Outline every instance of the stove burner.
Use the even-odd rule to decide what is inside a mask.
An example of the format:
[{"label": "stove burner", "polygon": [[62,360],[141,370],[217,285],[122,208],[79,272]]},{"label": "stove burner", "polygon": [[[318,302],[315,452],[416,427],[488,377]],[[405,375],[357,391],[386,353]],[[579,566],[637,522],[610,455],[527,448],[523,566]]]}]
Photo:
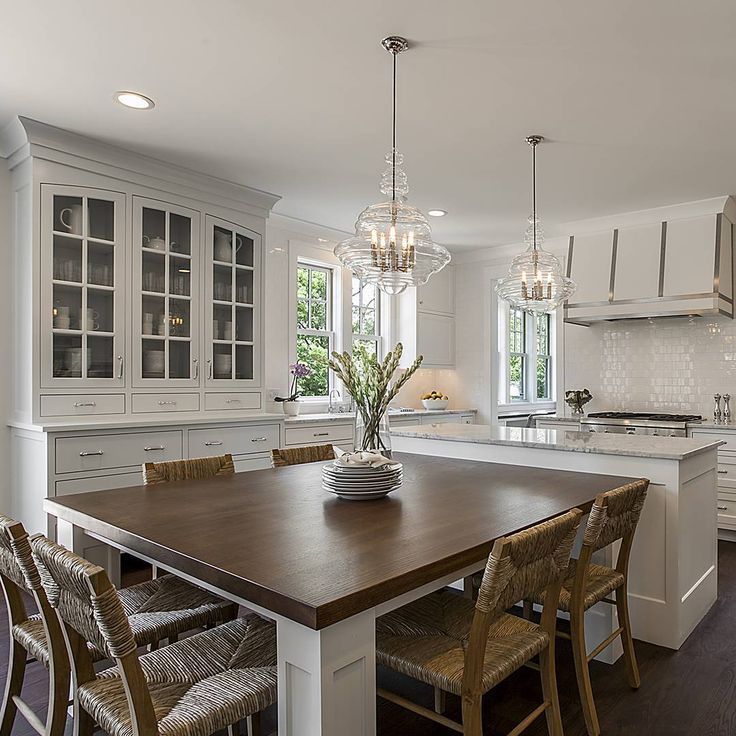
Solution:
[{"label": "stove burner", "polygon": [[669,414],[661,413],[633,412],[615,412],[597,412],[588,414],[588,417],[593,418],[638,420],[655,421],[684,422],[692,422],[701,421],[702,417],[698,415]]}]

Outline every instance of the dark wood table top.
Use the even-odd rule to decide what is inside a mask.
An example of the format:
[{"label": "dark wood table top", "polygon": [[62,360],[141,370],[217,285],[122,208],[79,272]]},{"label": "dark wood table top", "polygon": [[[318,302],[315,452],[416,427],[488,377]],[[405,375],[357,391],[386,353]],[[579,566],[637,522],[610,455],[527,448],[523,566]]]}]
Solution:
[{"label": "dark wood table top", "polygon": [[321,463],[241,473],[233,476],[69,495],[45,500],[45,510],[49,513],[253,603],[318,630],[486,558],[496,539],[578,507],[588,511],[597,494],[629,482],[628,478],[406,454],[396,456],[404,463],[404,485],[384,500],[361,502],[342,501],[321,489]]}]

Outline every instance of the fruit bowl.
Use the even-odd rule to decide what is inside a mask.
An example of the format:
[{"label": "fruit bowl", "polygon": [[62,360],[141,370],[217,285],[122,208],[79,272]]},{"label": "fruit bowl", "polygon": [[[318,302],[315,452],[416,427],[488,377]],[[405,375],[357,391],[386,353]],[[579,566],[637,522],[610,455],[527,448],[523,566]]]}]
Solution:
[{"label": "fruit bowl", "polygon": [[422,404],[426,410],[443,410],[447,408],[449,404],[449,399],[422,399]]}]

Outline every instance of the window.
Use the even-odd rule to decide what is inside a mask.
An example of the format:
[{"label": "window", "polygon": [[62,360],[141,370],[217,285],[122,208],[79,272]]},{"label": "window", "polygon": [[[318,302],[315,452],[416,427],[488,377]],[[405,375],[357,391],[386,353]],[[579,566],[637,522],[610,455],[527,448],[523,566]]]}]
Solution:
[{"label": "window", "polygon": [[330,384],[328,361],[333,348],[334,336],[332,329],[333,316],[332,311],[332,273],[331,269],[314,265],[299,263],[297,270],[297,359],[311,368],[313,373],[301,380],[299,385],[300,395],[307,397],[325,397],[329,394]]},{"label": "window", "polygon": [[535,315],[510,307],[507,303],[499,301],[499,351],[501,363],[501,384],[499,388],[499,404],[525,404],[554,401],[553,390],[553,369],[554,322],[550,314]]},{"label": "window", "polygon": [[369,354],[375,355],[377,359],[380,358],[380,299],[375,285],[364,283],[352,276],[352,339],[353,345],[363,345]]}]

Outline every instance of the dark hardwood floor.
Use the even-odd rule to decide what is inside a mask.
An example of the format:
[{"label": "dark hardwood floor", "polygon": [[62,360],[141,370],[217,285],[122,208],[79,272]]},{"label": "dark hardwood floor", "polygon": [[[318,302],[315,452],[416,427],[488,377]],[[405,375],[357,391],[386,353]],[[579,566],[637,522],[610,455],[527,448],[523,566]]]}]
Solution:
[{"label": "dark hardwood floor", "polygon": [[[719,600],[680,650],[675,652],[639,642],[636,647],[641,672],[642,686],[636,693],[628,688],[622,659],[612,667],[594,661],[591,666],[592,680],[603,736],[736,736],[736,544],[721,542],[719,546]],[[505,734],[542,699],[538,673],[523,669],[485,697],[485,734],[490,736]],[[557,663],[559,692],[566,736],[582,736],[586,733],[577,697],[572,660],[568,642],[558,639]],[[450,730],[379,699],[378,704],[378,736],[449,736]],[[379,683],[430,708],[433,701],[432,689],[379,669]],[[46,671],[34,662],[27,670],[23,695],[40,715],[46,711]],[[7,652],[7,620],[3,609],[0,645],[4,681]],[[13,730],[13,736],[30,736],[35,733],[19,715]],[[525,732],[531,736],[544,736],[547,731],[542,717]],[[449,695],[447,715],[459,718],[459,700]],[[265,720],[265,733],[274,733],[276,726],[272,708]],[[143,573],[135,571],[128,577],[131,583]]]}]

